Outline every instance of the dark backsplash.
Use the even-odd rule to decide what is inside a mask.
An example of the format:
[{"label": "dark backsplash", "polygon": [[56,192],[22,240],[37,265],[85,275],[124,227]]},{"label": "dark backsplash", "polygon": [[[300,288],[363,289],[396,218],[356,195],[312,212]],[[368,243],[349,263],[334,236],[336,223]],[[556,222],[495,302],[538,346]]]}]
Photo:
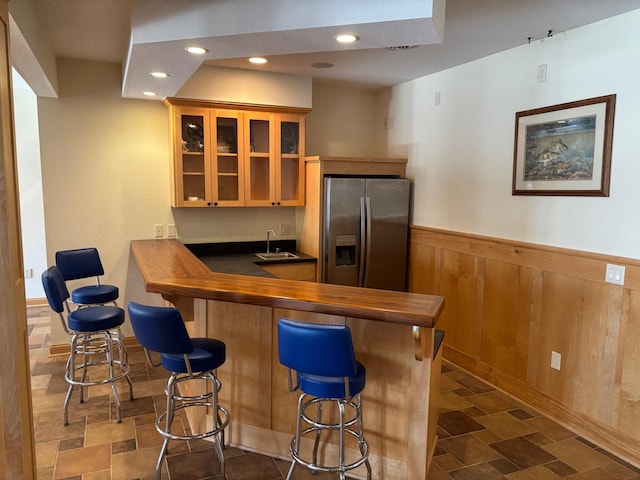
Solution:
[{"label": "dark backsplash", "polygon": [[[211,243],[184,244],[197,258],[203,257],[219,255],[239,254],[248,253],[259,253],[266,252],[266,240],[262,241],[239,242]],[[275,252],[277,247],[282,251],[294,252],[296,249],[296,240],[270,240],[270,251]]]}]

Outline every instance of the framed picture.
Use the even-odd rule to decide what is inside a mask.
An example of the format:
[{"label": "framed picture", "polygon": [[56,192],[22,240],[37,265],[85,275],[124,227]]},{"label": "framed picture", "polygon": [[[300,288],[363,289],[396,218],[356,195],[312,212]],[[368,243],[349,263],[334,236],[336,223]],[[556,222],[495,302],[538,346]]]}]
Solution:
[{"label": "framed picture", "polygon": [[519,112],[516,113],[512,195],[520,195],[608,196],[616,95],[604,96]]}]

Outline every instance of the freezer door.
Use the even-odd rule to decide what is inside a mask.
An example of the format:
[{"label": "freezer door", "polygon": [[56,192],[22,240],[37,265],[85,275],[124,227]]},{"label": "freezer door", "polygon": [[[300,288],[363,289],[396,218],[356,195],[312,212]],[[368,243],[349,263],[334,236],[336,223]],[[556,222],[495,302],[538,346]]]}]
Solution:
[{"label": "freezer door", "polygon": [[323,272],[322,281],[326,283],[357,286],[360,266],[360,243],[361,239],[360,230],[360,205],[365,193],[365,180],[360,178],[346,178],[326,177],[325,182],[325,207],[323,253]]},{"label": "freezer door", "polygon": [[408,230],[410,195],[410,181],[406,179],[382,179],[368,178],[366,182],[366,202],[369,206],[367,214],[366,257],[364,268],[364,287],[401,291],[406,290],[406,273],[408,238]]}]

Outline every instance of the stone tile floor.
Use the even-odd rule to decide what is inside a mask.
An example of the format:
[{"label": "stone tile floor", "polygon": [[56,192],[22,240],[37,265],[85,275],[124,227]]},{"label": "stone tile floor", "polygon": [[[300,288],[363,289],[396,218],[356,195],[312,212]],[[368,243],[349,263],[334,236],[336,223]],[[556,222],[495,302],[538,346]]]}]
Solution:
[{"label": "stone tile floor", "polygon": [[[135,401],[127,401],[125,383],[121,384],[122,424],[115,423],[115,412],[108,387],[91,387],[89,400],[82,404],[72,401],[69,412],[70,426],[62,425],[62,406],[67,387],[64,378],[65,356],[49,357],[50,317],[48,307],[29,306],[28,315],[35,437],[39,480],[130,480],[155,478],[155,465],[162,439],[153,427],[157,412],[165,407],[163,389],[167,376],[162,369],[149,368],[141,351],[129,351]],[[640,480],[640,469],[626,463],[454,366],[445,364],[441,384],[441,413],[439,421],[439,439],[428,480],[560,480]],[[171,443],[169,456],[163,466],[163,479],[180,480],[220,480],[219,464],[211,444],[205,441]],[[225,451],[228,480],[280,480],[286,477],[290,462],[228,447]],[[324,474],[312,475],[298,468],[294,477],[298,480],[324,480],[337,477]],[[185,418],[179,418],[184,427],[188,428]]]}]

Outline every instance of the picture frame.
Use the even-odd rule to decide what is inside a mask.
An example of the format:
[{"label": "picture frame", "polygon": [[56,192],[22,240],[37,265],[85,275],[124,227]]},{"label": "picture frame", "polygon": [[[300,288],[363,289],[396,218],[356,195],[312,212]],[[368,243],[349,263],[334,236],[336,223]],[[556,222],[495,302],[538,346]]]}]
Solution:
[{"label": "picture frame", "polygon": [[515,132],[512,195],[600,196],[609,196],[612,147],[616,94],[603,96],[518,112],[515,118]]}]

